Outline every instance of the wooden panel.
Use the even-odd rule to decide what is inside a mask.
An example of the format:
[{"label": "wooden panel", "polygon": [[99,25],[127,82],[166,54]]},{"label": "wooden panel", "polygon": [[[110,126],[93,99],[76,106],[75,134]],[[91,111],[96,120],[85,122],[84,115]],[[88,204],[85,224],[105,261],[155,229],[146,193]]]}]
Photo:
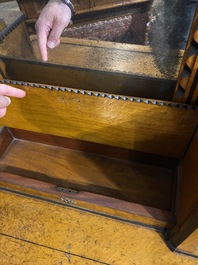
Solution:
[{"label": "wooden panel", "polygon": [[[2,140],[1,145],[2,143],[1,150],[2,151],[1,155],[2,157],[5,150],[3,147],[3,142],[9,145],[13,139],[20,139],[32,142],[34,142],[52,146],[66,148],[71,150],[85,152],[91,154],[95,154],[111,158],[121,159],[123,160],[136,162],[145,164],[150,165],[154,165],[158,167],[161,167],[169,169],[174,167],[178,162],[178,160],[165,156],[161,156],[127,149],[114,146],[107,145],[101,144],[85,141],[63,137],[59,137],[46,134],[33,132],[17,129],[2,127],[2,131],[0,139]],[[8,141],[9,137],[7,136],[11,136],[11,140]]]},{"label": "wooden panel", "polygon": [[171,212],[166,211],[134,203],[124,201],[117,199],[104,196],[97,194],[80,191],[78,193],[74,193],[69,189],[65,189],[54,184],[45,182],[39,180],[31,179],[14,174],[4,172],[0,172],[0,187],[1,187],[7,190],[11,190],[26,195],[31,194],[38,198],[40,198],[58,203],[66,204],[71,206],[75,208],[82,209],[105,216],[129,222],[137,223],[139,224],[157,229],[164,230],[173,226],[174,222],[174,218]]},{"label": "wooden panel", "polygon": [[0,165],[0,169],[6,171],[32,178],[41,180],[56,184],[58,186],[64,187],[78,191],[86,191],[141,204],[169,211],[172,205],[171,201],[173,186],[173,181],[174,177],[171,169],[163,168],[156,166],[124,160],[115,159],[111,158],[106,155],[98,155],[96,150],[92,154],[85,151],[81,152],[66,148],[62,148],[36,143],[38,142],[29,142],[24,139],[20,140],[14,139],[11,144],[1,159]]},{"label": "wooden panel", "polygon": [[6,27],[1,33],[0,31],[0,56],[8,56],[16,58],[33,59],[34,59],[33,53],[26,27],[25,28],[24,18],[23,14],[19,11],[11,11],[3,9],[0,12],[0,16],[5,22],[7,26]]},{"label": "wooden panel", "polygon": [[27,130],[83,140],[113,146],[172,157],[181,157],[187,146],[197,125],[198,119],[197,111],[190,109],[167,106],[162,106],[154,101],[154,104],[145,102],[140,100],[142,102],[104,97],[101,96],[89,95],[84,91],[84,95],[77,91],[79,93],[58,91],[27,86],[17,86],[27,91],[27,96],[21,100],[13,98],[11,106],[10,105],[6,116],[0,120],[0,125],[5,125],[9,127]]},{"label": "wooden panel", "polygon": [[182,223],[186,220],[187,216],[189,216],[193,209],[195,210],[198,202],[198,195],[196,187],[198,186],[198,179],[197,174],[198,170],[198,166],[197,162],[198,158],[198,130],[196,130],[196,132],[191,143],[186,155],[182,161],[179,169],[180,179],[180,187],[178,211],[178,219],[180,223]]},{"label": "wooden panel", "polygon": [[198,130],[197,130],[195,135],[187,152],[186,155],[182,161],[181,164],[179,172],[180,174],[180,187],[178,211],[178,220],[182,223],[186,220],[187,216],[189,216],[193,209],[195,210],[197,205],[198,199],[198,194],[196,188],[198,184],[197,172],[198,168],[196,161],[197,161],[198,157],[197,149],[198,147]]},{"label": "wooden panel", "polygon": [[[196,229],[182,244],[180,244],[178,248],[177,249],[177,250],[182,252],[185,253],[192,255],[198,258],[198,229]],[[198,218],[198,215],[197,216]]]},{"label": "wooden panel", "polygon": [[[198,264],[197,260],[178,255],[170,251],[165,244],[163,234],[141,227],[89,213],[77,210],[47,202],[10,193],[0,192],[0,208],[1,220],[0,233],[15,238],[19,243],[20,249],[15,245],[16,254],[11,251],[7,252],[7,245],[2,245],[1,251],[8,254],[7,260],[12,259],[12,255],[18,257],[19,253],[27,265],[28,259],[34,252],[35,263],[39,265],[39,259],[43,258],[43,264],[53,264],[51,263],[45,263],[46,250],[42,247],[47,247],[49,251],[55,249],[60,253],[70,252],[71,258],[71,264],[75,265],[75,257],[79,258],[83,256],[84,258],[80,264],[85,265],[91,263],[85,263],[86,259],[100,263],[119,265],[138,264],[136,265],[145,264],[151,265],[155,264],[164,265],[194,265]],[[21,249],[25,249],[25,246],[20,244],[25,241],[32,245],[32,251],[29,247],[25,254],[21,253]],[[43,248],[35,253],[35,245]],[[10,243],[10,248],[13,248],[13,239]],[[53,257],[52,260],[56,258],[56,253]]]},{"label": "wooden panel", "polygon": [[[188,149],[184,158],[181,162],[179,169],[179,185],[177,205],[176,213],[177,215],[177,223],[172,233],[171,240],[174,246],[180,248],[180,244],[188,237],[191,239],[190,235],[194,230],[198,228],[198,195],[197,191],[198,183],[198,176],[197,178],[198,166],[197,162],[198,160],[198,151],[197,153],[198,145],[198,130],[197,130]],[[194,248],[189,252],[193,253],[196,252]],[[195,240],[192,236],[192,241]],[[186,245],[185,241],[183,244]]]}]

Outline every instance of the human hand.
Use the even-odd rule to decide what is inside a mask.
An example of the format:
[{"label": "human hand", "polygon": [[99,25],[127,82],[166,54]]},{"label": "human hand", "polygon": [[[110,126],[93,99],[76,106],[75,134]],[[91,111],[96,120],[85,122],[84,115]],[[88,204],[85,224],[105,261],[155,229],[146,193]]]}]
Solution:
[{"label": "human hand", "polygon": [[8,96],[19,98],[23,98],[26,94],[25,91],[3,84],[0,84],[0,118],[1,118],[6,115],[7,106],[10,105],[11,101],[9,97]]},{"label": "human hand", "polygon": [[60,44],[60,37],[64,29],[67,27],[71,20],[71,11],[69,7],[64,3],[60,0],[50,0],[46,6],[43,9],[37,21],[35,26],[36,28],[38,40],[38,44],[42,60],[47,62],[48,58],[47,48],[54,48]]}]

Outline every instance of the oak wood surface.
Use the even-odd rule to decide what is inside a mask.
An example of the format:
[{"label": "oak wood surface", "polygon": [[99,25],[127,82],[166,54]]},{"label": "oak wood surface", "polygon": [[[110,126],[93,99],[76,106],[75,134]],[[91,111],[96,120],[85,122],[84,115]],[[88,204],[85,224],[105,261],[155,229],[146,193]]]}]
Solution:
[{"label": "oak wood surface", "polygon": [[173,175],[171,169],[162,168],[150,165],[139,164],[134,162],[109,158],[104,156],[55,147],[22,140],[14,140],[5,153],[0,163],[0,169],[8,172],[20,174],[20,175],[53,183],[59,186],[80,191],[85,191],[120,199],[169,211],[171,210],[171,205],[173,185]]},{"label": "oak wood surface", "polygon": [[5,265],[18,265],[25,264],[29,265],[35,263],[38,265],[63,264],[87,265],[103,265],[103,263],[85,258],[85,257],[73,255],[69,252],[65,251],[60,251],[56,249],[46,247],[46,246],[34,244],[33,242],[28,242],[22,239],[15,238],[11,236],[3,235],[5,234],[0,234],[0,244],[1,248],[0,251],[1,259],[1,263]]},{"label": "oak wood surface", "polygon": [[5,143],[7,147],[1,148],[2,154],[1,152],[1,157],[11,143],[13,139],[25,140],[26,141],[39,143],[56,147],[60,147],[69,149],[75,151],[79,151],[91,154],[99,155],[111,158],[121,159],[123,160],[136,162],[145,164],[149,165],[153,165],[169,169],[173,168],[178,162],[178,160],[165,156],[156,155],[148,153],[136,151],[118,147],[107,145],[86,141],[64,137],[52,136],[54,135],[32,132],[18,129],[3,127],[2,128],[0,140]]},{"label": "oak wood surface", "polygon": [[119,147],[138,151],[178,158],[182,156],[186,149],[196,127],[198,120],[197,110],[157,105],[127,100],[110,99],[107,97],[83,95],[80,93],[58,91],[27,86],[18,86],[27,92],[26,97],[21,100],[13,98],[5,118],[1,118],[0,125],[5,125],[9,127],[50,134],[51,135],[61,136]]},{"label": "oak wood surface", "polygon": [[196,229],[196,230],[192,232],[188,238],[178,246],[177,250],[182,252],[185,253],[196,256],[198,259],[198,245],[197,241],[198,237],[198,229]]},{"label": "oak wood surface", "polygon": [[180,190],[178,206],[178,221],[179,221],[181,225],[192,212],[193,210],[197,209],[198,195],[196,187],[197,187],[198,183],[197,173],[198,167],[197,163],[198,155],[197,149],[198,147],[198,130],[196,130],[196,132],[188,149],[184,158],[181,163],[179,170],[180,178]]},{"label": "oak wood surface", "polygon": [[[179,178],[178,197],[176,207],[177,222],[172,234],[171,239],[175,247],[179,247],[180,249],[180,245],[183,241],[183,245],[182,249],[187,251],[191,248],[190,252],[198,255],[195,247],[191,249],[192,245],[191,243],[188,247],[184,240],[186,239],[188,243],[197,241],[196,235],[195,237],[190,235],[192,232],[198,228],[198,195],[197,191],[198,181],[197,173],[198,167],[197,163],[198,155],[197,151],[198,145],[198,130],[196,130],[195,134],[184,157],[181,162],[179,169]],[[197,232],[194,233],[197,234]]]},{"label": "oak wood surface", "polygon": [[[10,192],[0,191],[0,202],[1,224],[0,228],[1,236],[1,260],[6,261],[2,264],[21,264],[21,260],[26,264],[32,264],[33,261],[37,264],[54,264],[59,261],[57,264],[82,264],[80,265],[92,264],[90,261],[96,261],[100,264],[129,265],[129,264],[144,265],[142,264],[193,265],[198,264],[198,261],[172,252],[167,247],[162,234],[158,232],[141,227],[89,213],[63,206],[20,195],[14,194]],[[68,253],[70,258],[70,262],[64,258],[68,259]],[[63,258],[61,253],[65,254]]]},{"label": "oak wood surface", "polygon": [[159,209],[129,202],[92,193],[82,191],[75,193],[70,192],[70,189],[65,189],[54,184],[45,182],[38,180],[32,179],[14,174],[4,172],[0,172],[0,187],[3,189],[8,190],[29,196],[30,193],[36,198],[53,201],[53,202],[61,204],[66,204],[69,206],[77,209],[86,210],[90,212],[109,217],[110,218],[122,220],[127,222],[136,223],[145,226],[151,227],[154,229],[162,231],[172,227],[174,223],[174,217],[171,212],[166,211]]}]

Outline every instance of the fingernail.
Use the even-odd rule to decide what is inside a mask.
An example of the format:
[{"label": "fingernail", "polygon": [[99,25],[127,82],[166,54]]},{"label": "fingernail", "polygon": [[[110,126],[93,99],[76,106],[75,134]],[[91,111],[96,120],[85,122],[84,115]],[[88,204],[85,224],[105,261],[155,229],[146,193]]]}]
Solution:
[{"label": "fingernail", "polygon": [[6,105],[10,105],[11,101],[9,97],[5,96],[5,97],[7,100],[8,104]]},{"label": "fingernail", "polygon": [[52,49],[56,47],[54,46],[56,46],[54,42],[50,41],[48,41],[47,44],[48,48]]}]

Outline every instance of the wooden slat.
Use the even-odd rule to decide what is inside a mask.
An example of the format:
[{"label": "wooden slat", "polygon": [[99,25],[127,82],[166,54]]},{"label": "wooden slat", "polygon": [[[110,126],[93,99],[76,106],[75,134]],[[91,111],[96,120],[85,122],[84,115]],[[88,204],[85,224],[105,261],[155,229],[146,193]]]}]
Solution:
[{"label": "wooden slat", "polygon": [[[120,265],[139,264],[146,264],[151,265],[155,264],[164,265],[193,265],[198,264],[197,260],[192,259],[172,253],[167,247],[164,241],[163,235],[155,231],[114,220],[62,206],[14,194],[0,191],[0,209],[1,219],[0,232],[5,235],[14,237],[19,244],[20,248],[13,244],[13,240],[10,240],[10,250],[8,253],[8,241],[2,240],[1,252],[7,253],[7,260],[13,260],[12,256],[17,257],[21,254],[25,264],[32,264],[32,253],[34,253],[35,263],[39,264],[41,258],[43,258],[42,264],[55,264],[53,263],[47,263],[49,257],[45,260],[46,254],[45,247],[52,250],[56,248],[56,251],[69,252],[71,256],[71,264],[77,264],[78,260],[75,261],[75,257],[84,257],[80,264],[84,265],[93,263],[86,263],[86,259],[96,260],[101,263]],[[33,243],[30,248],[20,244],[25,241]],[[35,246],[42,247],[36,251]],[[52,259],[56,260],[56,253]],[[27,252],[21,252],[27,248]],[[3,263],[7,265],[13,263]],[[7,243],[4,246],[3,242]]]},{"label": "wooden slat", "polygon": [[186,149],[198,122],[198,118],[197,111],[189,109],[157,105],[127,100],[110,99],[107,97],[85,95],[51,90],[47,89],[18,86],[27,91],[27,96],[21,100],[13,98],[6,117],[0,120],[0,125],[5,125],[9,127],[27,130],[83,140],[98,143],[161,155],[173,157],[181,157]]}]

